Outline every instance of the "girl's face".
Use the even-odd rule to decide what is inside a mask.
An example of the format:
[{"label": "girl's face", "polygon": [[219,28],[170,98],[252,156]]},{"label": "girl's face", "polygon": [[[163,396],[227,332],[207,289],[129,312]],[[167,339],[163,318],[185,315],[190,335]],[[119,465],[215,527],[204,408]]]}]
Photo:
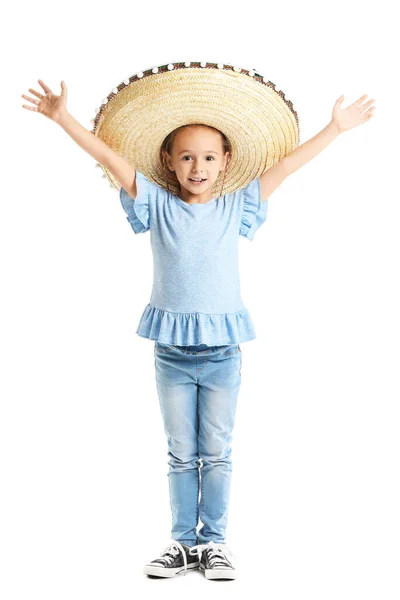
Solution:
[{"label": "girl's face", "polygon": [[[211,194],[211,189],[221,171],[225,169],[229,153],[223,153],[223,146],[220,134],[206,127],[194,127],[181,130],[174,139],[172,155],[166,155],[167,165],[176,175],[183,192],[187,191],[191,195],[199,195],[205,198]],[[206,180],[199,184],[193,182],[192,179],[201,179]]]}]

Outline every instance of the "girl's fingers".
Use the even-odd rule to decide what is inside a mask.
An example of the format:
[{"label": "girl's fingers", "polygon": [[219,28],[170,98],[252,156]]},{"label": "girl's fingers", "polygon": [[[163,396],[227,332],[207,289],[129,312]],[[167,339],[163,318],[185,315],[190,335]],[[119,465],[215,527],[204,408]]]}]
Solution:
[{"label": "girl's fingers", "polygon": [[375,106],[370,109],[370,110],[365,113],[364,117],[364,121],[368,120],[373,116],[374,116],[373,110],[375,109]]},{"label": "girl's fingers", "polygon": [[30,88],[27,90],[38,97],[38,98],[42,99],[44,96],[38,92],[31,88]]},{"label": "girl's fingers", "polygon": [[367,96],[369,95],[365,94],[357,100],[350,106],[353,107],[358,107]]},{"label": "girl's fingers", "polygon": [[31,102],[34,104],[38,105],[39,103],[39,101],[35,99],[29,97],[29,96],[24,95],[20,96]]},{"label": "girl's fingers", "polygon": [[38,111],[37,107],[33,107],[25,105],[22,105],[22,107],[27,109],[30,110],[37,112],[38,112]]},{"label": "girl's fingers", "polygon": [[360,108],[360,110],[364,111],[367,108],[376,101],[374,100],[376,99],[372,99],[362,105]]},{"label": "girl's fingers", "polygon": [[39,79],[38,81],[39,83],[46,93],[51,92],[50,88],[41,80]]}]

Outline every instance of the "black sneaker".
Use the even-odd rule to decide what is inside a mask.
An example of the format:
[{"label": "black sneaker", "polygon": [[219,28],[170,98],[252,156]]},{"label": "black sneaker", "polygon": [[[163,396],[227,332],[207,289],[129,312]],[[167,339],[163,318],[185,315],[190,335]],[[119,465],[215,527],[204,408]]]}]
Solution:
[{"label": "black sneaker", "polygon": [[189,570],[198,569],[200,562],[198,556],[196,556],[189,554],[190,546],[173,541],[161,554],[158,558],[145,565],[143,572],[147,575],[159,577],[172,577],[181,574],[185,574]]},{"label": "black sneaker", "polygon": [[217,543],[211,541],[206,544],[199,544],[190,548],[189,555],[198,554],[200,558],[199,570],[204,572],[205,577],[208,579],[236,579],[236,570],[233,562],[235,559],[225,544]]}]

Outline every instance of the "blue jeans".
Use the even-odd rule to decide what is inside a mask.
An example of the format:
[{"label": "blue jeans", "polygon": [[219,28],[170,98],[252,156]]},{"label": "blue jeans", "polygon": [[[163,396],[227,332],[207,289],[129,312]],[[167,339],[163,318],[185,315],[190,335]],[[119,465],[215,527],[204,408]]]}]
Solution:
[{"label": "blue jeans", "polygon": [[[168,442],[169,470],[168,475],[172,522],[171,538],[191,546],[208,542],[225,543],[232,469],[231,444],[238,394],[241,382],[242,353],[239,345],[215,346],[177,346],[165,344],[155,341],[154,349],[157,391]],[[197,534],[199,516],[203,525]],[[199,503],[200,481],[201,494]]]}]

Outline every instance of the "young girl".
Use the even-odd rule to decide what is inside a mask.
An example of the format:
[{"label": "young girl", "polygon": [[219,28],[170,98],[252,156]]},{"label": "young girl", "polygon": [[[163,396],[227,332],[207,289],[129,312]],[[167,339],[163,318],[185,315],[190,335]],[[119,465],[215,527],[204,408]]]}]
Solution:
[{"label": "young girl", "polygon": [[[143,153],[131,162],[144,167],[137,171],[119,153],[79,124],[66,110],[67,90],[63,81],[60,96],[54,95],[48,86],[39,80],[45,94],[29,89],[37,100],[24,95],[34,106],[22,105],[27,109],[41,113],[56,122],[120,184],[120,201],[135,234],[150,230],[154,264],[154,280],[151,298],[142,315],[137,331],[140,336],[153,340],[157,390],[168,443],[170,500],[172,513],[172,541],[157,558],[145,566],[144,574],[167,578],[199,567],[208,579],[235,579],[235,561],[225,542],[232,470],[231,443],[241,377],[242,354],[239,343],[256,338],[250,315],[241,299],[237,255],[239,234],[251,240],[267,216],[267,199],[281,182],[317,154],[340,133],[368,120],[373,114],[372,100],[364,104],[365,95],[345,109],[341,109],[342,97],[335,103],[330,123],[312,139],[297,148],[298,137],[282,126],[284,150],[277,161],[271,149],[279,150],[275,138],[267,148],[245,161],[240,154],[251,150],[250,140],[239,138],[256,120],[254,106],[247,112],[242,100],[241,122],[228,123],[229,102],[224,105],[227,135],[212,123],[218,124],[217,112],[222,110],[213,98],[203,112],[199,102],[196,115],[189,118],[179,103],[180,126],[156,133],[150,128],[139,132]],[[296,114],[271,83],[262,110],[271,112],[271,97],[274,97],[280,120],[286,106],[287,124]],[[151,87],[153,107],[170,70],[168,65]],[[233,87],[231,79],[218,81],[229,88],[231,103],[243,92],[241,84]],[[248,179],[257,160],[263,166],[272,165],[259,176]],[[142,73],[119,87],[110,98],[142,79]],[[201,78],[202,86],[197,89],[195,100],[205,88],[204,102],[213,93]],[[254,127],[252,135],[266,135],[261,126],[268,120],[260,114],[259,126]],[[144,159],[147,143],[154,148],[148,165]],[[256,82],[246,83],[248,103]],[[182,77],[176,90],[184,96]],[[140,90],[142,101],[148,91],[147,87]],[[158,156],[161,172],[155,169]],[[262,96],[256,88],[258,103]],[[197,531],[199,517],[203,526]],[[235,68],[228,75],[238,74]],[[142,171],[158,175],[147,176]]]}]

